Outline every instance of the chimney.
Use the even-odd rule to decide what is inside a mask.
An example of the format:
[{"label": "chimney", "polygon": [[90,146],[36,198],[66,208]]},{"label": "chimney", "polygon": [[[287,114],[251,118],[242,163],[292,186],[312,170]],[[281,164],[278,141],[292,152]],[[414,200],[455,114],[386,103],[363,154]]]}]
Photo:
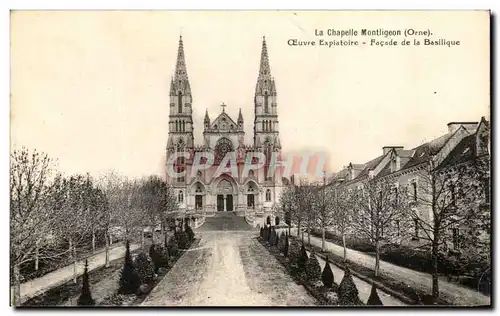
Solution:
[{"label": "chimney", "polygon": [[383,149],[383,154],[384,156],[390,151],[393,149],[398,153],[402,150],[403,150],[404,146],[385,146],[381,149]]},{"label": "chimney", "polygon": [[448,131],[450,134],[455,132],[456,130],[460,128],[460,126],[464,126],[468,131],[474,131],[477,127],[478,122],[451,122],[447,124],[448,128]]}]

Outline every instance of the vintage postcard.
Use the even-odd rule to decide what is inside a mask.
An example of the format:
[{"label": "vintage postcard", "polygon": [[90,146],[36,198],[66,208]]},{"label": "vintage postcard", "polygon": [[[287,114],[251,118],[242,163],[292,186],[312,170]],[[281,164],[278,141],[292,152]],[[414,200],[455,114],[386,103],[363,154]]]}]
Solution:
[{"label": "vintage postcard", "polygon": [[492,272],[491,258],[490,131],[490,11],[11,11],[10,258],[11,305],[16,307],[81,306],[159,307],[226,306],[321,306],[340,307],[491,306]]}]

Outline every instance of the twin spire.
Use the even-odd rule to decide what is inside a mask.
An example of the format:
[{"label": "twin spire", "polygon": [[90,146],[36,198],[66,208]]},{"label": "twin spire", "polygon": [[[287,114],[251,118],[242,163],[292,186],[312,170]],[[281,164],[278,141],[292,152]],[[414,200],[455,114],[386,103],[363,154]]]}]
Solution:
[{"label": "twin spire", "polygon": [[270,78],[271,74],[270,69],[269,60],[265,38],[265,35],[263,38],[262,45],[261,56],[259,74],[259,79],[268,78]]},{"label": "twin spire", "polygon": [[[185,59],[184,49],[183,44],[182,36],[181,34],[179,41],[177,59],[174,78],[171,80],[177,84],[182,81],[186,81],[185,84],[189,85],[187,70]],[[269,60],[266,41],[264,35],[262,43],[261,56],[259,74],[259,80],[266,79],[271,79],[271,73],[270,69]]]},{"label": "twin spire", "polygon": [[179,42],[176,67],[174,80],[177,82],[180,80],[188,80],[187,71],[185,60],[184,50],[183,45],[182,35],[181,34],[179,41]]}]

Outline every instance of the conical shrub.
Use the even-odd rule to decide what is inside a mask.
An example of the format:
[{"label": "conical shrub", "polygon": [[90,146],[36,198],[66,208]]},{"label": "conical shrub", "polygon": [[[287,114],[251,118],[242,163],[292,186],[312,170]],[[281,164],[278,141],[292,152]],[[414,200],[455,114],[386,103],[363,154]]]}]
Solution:
[{"label": "conical shrub", "polygon": [[187,233],[188,239],[191,243],[193,241],[195,236],[194,232],[191,227],[191,226],[188,225],[186,221],[185,226],[185,232]]},{"label": "conical shrub", "polygon": [[169,242],[169,243],[167,248],[169,257],[175,257],[178,255],[179,249],[178,243],[176,238],[172,238]]},{"label": "conical shrub", "polygon": [[328,257],[326,257],[326,263],[322,273],[321,278],[323,283],[326,288],[332,288],[333,286],[334,280],[334,276],[329,263],[328,261]]},{"label": "conical shrub", "polygon": [[369,298],[367,302],[367,305],[372,305],[374,306],[379,305],[383,305],[383,304],[376,290],[376,288],[374,284],[372,284],[371,292]]},{"label": "conical shrub", "polygon": [[80,306],[91,306],[95,305],[95,302],[91,295],[90,288],[88,270],[88,263],[86,259],[85,264],[85,266],[83,276],[82,288],[80,296],[78,299],[77,304]]},{"label": "conical shrub", "polygon": [[152,261],[146,253],[140,253],[135,259],[135,265],[142,284],[147,284],[153,281],[155,276],[155,269]]},{"label": "conical shrub", "polygon": [[338,292],[339,302],[340,305],[359,305],[360,300],[359,300],[357,287],[354,282],[349,268],[347,266],[345,269],[344,276],[339,286]]},{"label": "conical shrub", "polygon": [[283,252],[284,251],[285,237],[285,233],[282,231],[279,238],[278,249],[279,247],[280,252]]},{"label": "conical shrub", "polygon": [[301,248],[299,244],[296,239],[293,239],[290,244],[289,247],[289,258],[292,264],[298,265],[297,264],[297,263],[301,253]]},{"label": "conical shrub", "polygon": [[300,272],[305,272],[306,266],[309,258],[308,257],[304,244],[302,244],[300,251],[300,255],[297,262],[298,268]]},{"label": "conical shrub", "polygon": [[289,252],[289,241],[288,234],[286,234],[285,239],[283,251],[284,256],[287,257]]},{"label": "conical shrub", "polygon": [[309,258],[307,261],[306,268],[306,273],[308,280],[314,281],[319,279],[321,276],[321,268],[318,260],[314,252],[315,251],[311,251]]},{"label": "conical shrub", "polygon": [[160,256],[158,252],[157,247],[155,244],[152,244],[149,249],[149,255],[153,263],[155,273],[158,273],[158,271],[160,267]]},{"label": "conical shrub", "polygon": [[140,278],[136,270],[131,256],[130,251],[129,241],[127,239],[126,246],[126,252],[125,257],[124,266],[122,270],[120,279],[118,293],[121,294],[132,294],[136,293],[141,283]]}]

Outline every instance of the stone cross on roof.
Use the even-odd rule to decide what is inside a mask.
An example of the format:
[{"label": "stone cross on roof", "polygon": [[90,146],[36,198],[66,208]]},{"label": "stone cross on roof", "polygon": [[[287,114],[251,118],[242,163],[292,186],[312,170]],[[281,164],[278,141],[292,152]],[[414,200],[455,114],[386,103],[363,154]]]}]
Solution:
[{"label": "stone cross on roof", "polygon": [[228,105],[225,105],[224,101],[221,105],[223,113],[224,111],[225,113],[225,107]]}]

